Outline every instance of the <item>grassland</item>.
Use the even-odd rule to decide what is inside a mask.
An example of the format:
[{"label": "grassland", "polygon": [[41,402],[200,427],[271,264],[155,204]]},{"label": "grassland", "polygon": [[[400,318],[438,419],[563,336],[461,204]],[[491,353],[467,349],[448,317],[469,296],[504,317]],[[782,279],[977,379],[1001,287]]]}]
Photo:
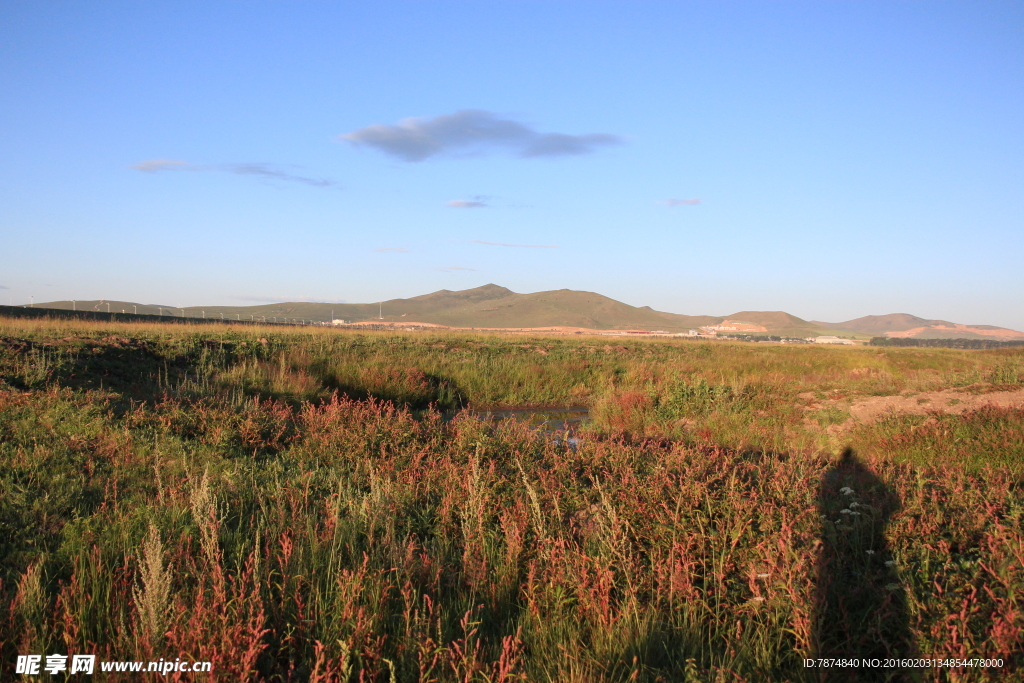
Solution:
[{"label": "grassland", "polygon": [[[789,347],[779,345],[554,337],[364,333],[275,328],[95,323],[0,319],[0,677],[11,678],[16,654],[93,653],[102,658],[212,660],[215,680],[320,681],[514,681],[1021,680],[1024,675],[1024,410],[989,407],[961,415],[892,415],[871,423],[852,424],[844,400],[954,388],[980,393],[1024,388],[1024,351]],[[593,420],[578,446],[570,447],[511,422],[495,427],[457,412],[462,407],[589,405]],[[802,659],[815,656],[1003,658],[1002,669],[893,667],[823,672],[804,668]]]}]

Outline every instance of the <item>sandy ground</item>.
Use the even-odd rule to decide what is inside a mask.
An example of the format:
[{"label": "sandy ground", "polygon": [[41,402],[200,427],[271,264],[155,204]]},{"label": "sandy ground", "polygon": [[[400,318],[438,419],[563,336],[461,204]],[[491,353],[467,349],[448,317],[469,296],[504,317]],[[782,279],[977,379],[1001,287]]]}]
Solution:
[{"label": "sandy ground", "polygon": [[[1024,390],[984,392],[988,387],[978,385],[967,391],[950,389],[931,392],[906,392],[901,395],[864,397],[851,400],[842,399],[817,401],[805,407],[810,412],[832,407],[848,410],[852,417],[840,427],[848,428],[857,423],[869,424],[887,416],[899,414],[915,414],[922,415],[933,413],[959,414],[988,406],[1024,408]],[[805,393],[800,398],[813,399],[815,394]]]},{"label": "sandy ground", "polygon": [[888,331],[884,335],[891,338],[902,338],[915,337],[921,333],[938,331],[952,333],[959,333],[969,337],[973,335],[989,336],[1002,341],[1006,341],[1024,339],[1024,332],[995,327],[979,327],[960,324],[951,325],[934,325],[909,329],[901,331]]}]

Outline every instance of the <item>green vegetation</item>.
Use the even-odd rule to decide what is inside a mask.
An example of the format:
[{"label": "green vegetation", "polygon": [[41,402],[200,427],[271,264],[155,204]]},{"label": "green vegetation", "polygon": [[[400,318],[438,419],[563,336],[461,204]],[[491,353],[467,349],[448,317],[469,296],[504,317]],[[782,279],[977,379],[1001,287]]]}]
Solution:
[{"label": "green vegetation", "polygon": [[[634,307],[596,293],[566,289],[525,294],[515,293],[503,287],[490,285],[459,291],[442,290],[417,297],[362,304],[331,304],[307,302],[293,302],[237,307],[210,306],[204,307],[174,308],[115,301],[58,301],[39,304],[40,308],[118,313],[160,315],[246,321],[285,322],[313,321],[326,322],[339,318],[348,321],[374,322],[382,318],[385,323],[417,322],[464,328],[507,328],[564,326],[594,329],[632,329],[680,331],[723,322],[725,318],[714,316],[690,316],[655,311],[647,307]],[[786,336],[803,336],[826,333],[827,329],[781,312],[748,312],[737,313],[731,318],[784,330]]]},{"label": "green vegetation", "polygon": [[988,407],[962,416],[934,414],[930,416],[911,415],[890,417],[876,424],[861,428],[853,433],[853,443],[869,449],[883,458],[907,461],[923,467],[936,462],[957,463],[964,468],[979,472],[990,466],[1020,473],[1024,462],[1024,410]]},{"label": "green vegetation", "polygon": [[[102,659],[210,659],[216,680],[319,681],[710,681],[820,680],[801,660],[815,656],[1003,657],[1001,670],[961,669],[967,680],[1018,680],[1024,670],[1024,486],[1024,410],[987,408],[962,415],[892,416],[871,424],[850,425],[843,400],[961,387],[978,392],[1021,389],[1023,351],[900,348],[846,348],[564,337],[362,333],[317,329],[95,323],[0,319],[0,652],[6,677],[17,654],[94,653]],[[498,406],[591,405],[592,422],[578,447],[557,442],[512,421],[494,426],[463,414],[447,419],[459,406]],[[858,680],[947,680],[950,671],[860,669]],[[860,461],[835,462],[848,444]]]},{"label": "green vegetation", "polygon": [[892,347],[916,347],[939,348],[975,349],[990,349],[1024,347],[1024,341],[1019,340],[1013,341],[1002,341],[977,337],[973,338],[965,338],[961,332],[959,336],[950,338],[905,338],[873,337],[868,344],[873,346]]},{"label": "green vegetation", "polygon": [[[887,346],[935,346],[957,348],[1000,348],[1000,339],[1016,339],[1015,345],[1023,344],[1019,332],[991,326],[965,326],[941,320],[928,320],[905,314],[870,316],[835,324],[805,320],[781,311],[741,311],[728,316],[686,315],[656,311],[648,307],[634,307],[596,293],[566,289],[523,294],[490,284],[462,291],[443,290],[415,297],[363,304],[334,304],[307,302],[292,302],[236,307],[213,306],[181,308],[102,300],[46,302],[30,309],[0,305],[0,315],[12,316],[77,311],[86,319],[107,315],[119,315],[126,320],[158,316],[164,320],[213,319],[246,322],[307,324],[311,322],[326,323],[338,318],[351,322],[380,322],[385,324],[422,323],[459,328],[532,328],[573,327],[594,330],[658,330],[678,332],[727,322],[753,324],[764,328],[761,333],[739,332],[730,335],[752,342],[834,335],[849,339],[871,340],[871,344]],[[914,330],[914,339],[891,339],[881,335]]]}]

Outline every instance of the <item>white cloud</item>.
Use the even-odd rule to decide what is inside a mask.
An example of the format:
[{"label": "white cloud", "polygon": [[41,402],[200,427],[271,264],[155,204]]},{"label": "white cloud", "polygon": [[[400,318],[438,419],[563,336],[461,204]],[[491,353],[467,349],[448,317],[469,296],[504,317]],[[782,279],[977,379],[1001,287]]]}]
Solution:
[{"label": "white cloud", "polygon": [[659,202],[665,205],[674,207],[677,206],[689,206],[701,204],[701,199],[694,198],[692,199],[670,199]]},{"label": "white cloud", "polygon": [[186,162],[167,159],[155,159],[143,161],[130,167],[141,172],[153,173],[158,171],[169,170],[192,170],[197,168]]},{"label": "white cloud", "polygon": [[224,164],[214,168],[239,175],[254,175],[269,179],[300,183],[316,187],[329,187],[337,185],[336,181],[320,178],[313,178],[302,176],[277,169],[268,164],[256,163],[241,163],[237,164]]},{"label": "white cloud", "polygon": [[550,157],[588,154],[600,147],[622,143],[622,137],[609,134],[570,135],[558,133],[542,133],[514,120],[500,118],[493,113],[482,110],[461,110],[454,113],[428,118],[406,118],[393,125],[374,124],[338,137],[357,146],[366,146],[409,162],[421,161],[437,155],[457,153],[479,154],[497,148],[506,148],[522,157]]},{"label": "white cloud", "polygon": [[470,240],[474,243],[486,245],[506,247],[527,248],[559,248],[558,245],[540,245],[518,244],[485,241],[479,240]]},{"label": "white cloud", "polygon": [[446,203],[446,206],[453,208],[485,208],[489,206],[486,202],[482,201],[479,199],[467,200],[451,200]]},{"label": "white cloud", "polygon": [[249,175],[261,177],[266,179],[293,182],[315,187],[331,187],[337,185],[336,181],[320,178],[312,178],[288,172],[273,164],[261,163],[236,163],[205,165],[199,165],[177,160],[165,159],[156,159],[143,161],[129,167],[145,173],[154,173],[164,171],[218,171],[241,175]]}]

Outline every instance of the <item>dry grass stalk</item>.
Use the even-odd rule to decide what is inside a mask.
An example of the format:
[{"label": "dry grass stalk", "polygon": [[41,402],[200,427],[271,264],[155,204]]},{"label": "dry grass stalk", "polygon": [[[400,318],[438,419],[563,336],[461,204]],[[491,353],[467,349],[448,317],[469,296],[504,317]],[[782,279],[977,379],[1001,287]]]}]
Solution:
[{"label": "dry grass stalk", "polygon": [[170,604],[172,576],[169,567],[165,567],[163,546],[159,531],[155,525],[150,525],[149,531],[143,543],[141,555],[139,562],[138,581],[132,590],[135,606],[146,636],[151,642],[161,640],[164,634]]}]

